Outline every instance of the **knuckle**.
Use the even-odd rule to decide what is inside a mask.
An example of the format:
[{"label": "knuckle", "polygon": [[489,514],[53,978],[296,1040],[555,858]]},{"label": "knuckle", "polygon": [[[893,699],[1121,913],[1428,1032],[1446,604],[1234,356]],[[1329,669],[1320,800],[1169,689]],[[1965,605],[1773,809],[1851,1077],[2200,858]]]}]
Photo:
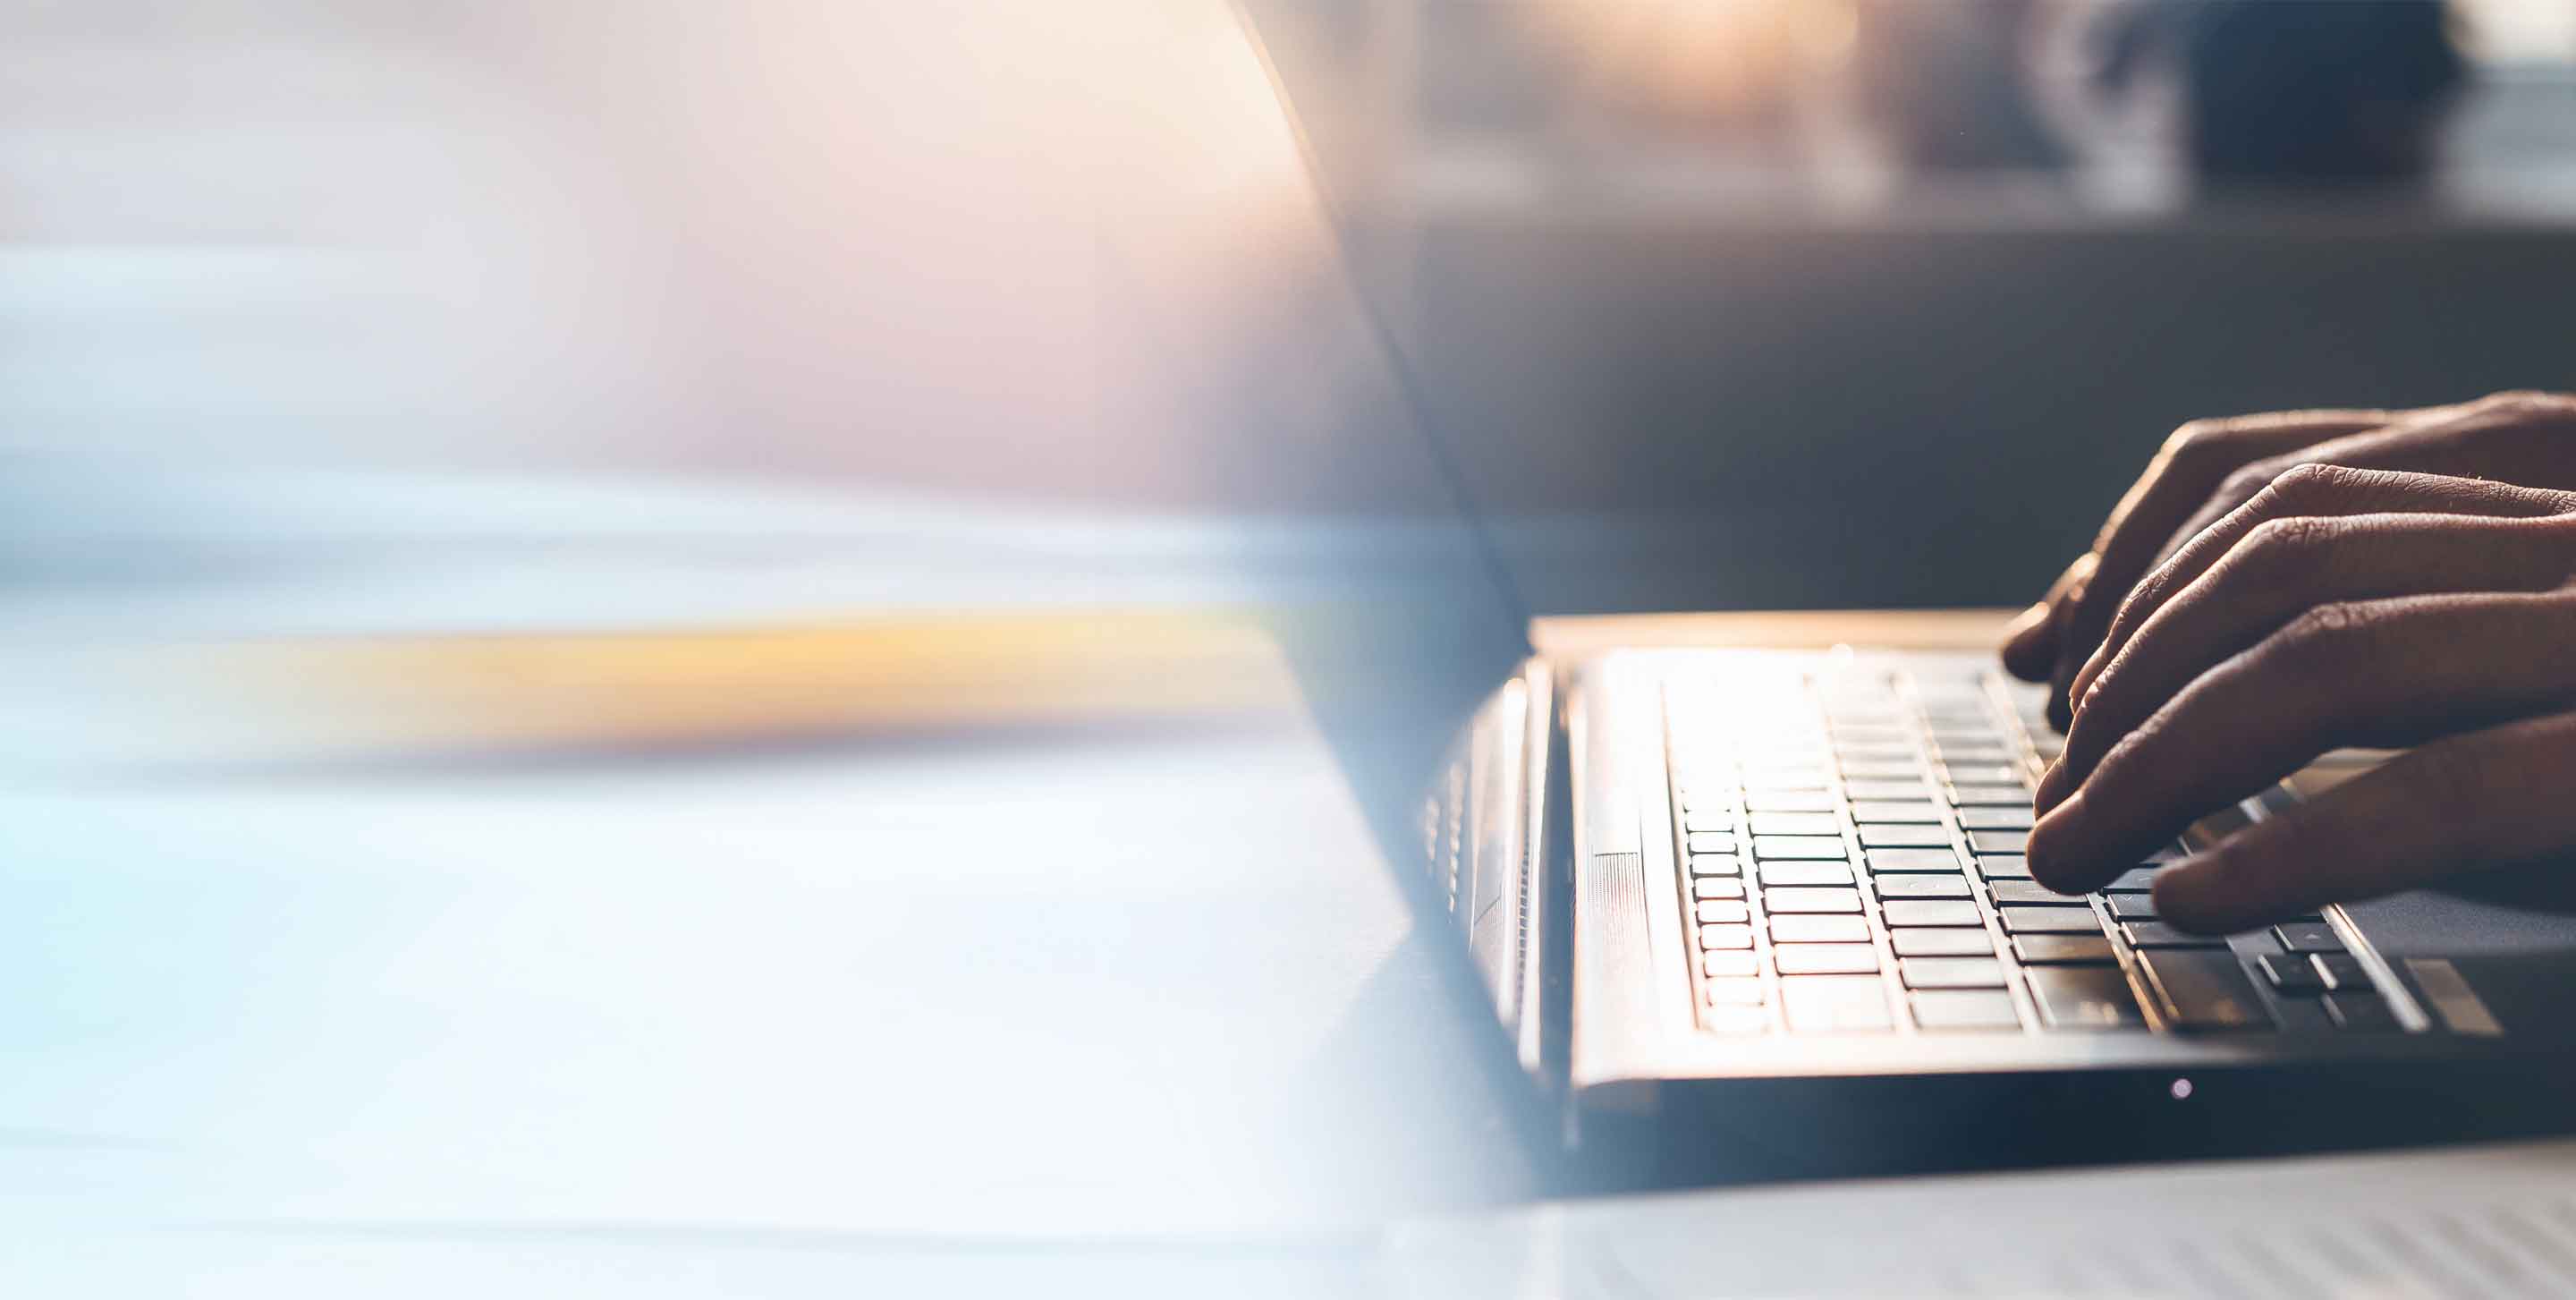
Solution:
[{"label": "knuckle", "polygon": [[2163,605],[2171,581],[2169,567],[2161,566],[2141,581],[2121,603],[2112,621],[2112,634],[2115,640],[2125,641],[2136,633],[2155,610]]},{"label": "knuckle", "polygon": [[2528,412],[2543,412],[2564,410],[2576,404],[2576,396],[2532,389],[2496,391],[2474,405],[2482,409]]},{"label": "knuckle", "polygon": [[2332,603],[2311,608],[2291,621],[2278,636],[2281,653],[2302,664],[2324,666],[2343,666],[2367,655],[2370,620],[2362,609],[2351,603]]},{"label": "knuckle", "polygon": [[2325,518],[2295,516],[2272,519],[2256,526],[2245,538],[2245,554],[2239,562],[2269,578],[2280,579],[2309,574],[2322,567],[2340,530],[2336,522]]},{"label": "knuckle", "polygon": [[2552,426],[2576,422],[2576,395],[2532,390],[2514,390],[2491,395],[2470,406],[2471,418],[2463,422],[2465,431],[2471,433],[2517,432],[2535,425]]},{"label": "knuckle", "polygon": [[2232,439],[2233,431],[2228,421],[2217,419],[2195,419],[2177,427],[2164,444],[2163,453],[2169,460],[2185,464],[2195,463],[2222,453],[2223,449]]},{"label": "knuckle", "polygon": [[2271,478],[2264,491],[2285,503],[2308,504],[2340,499],[2359,486],[2359,473],[2347,467],[2313,462],[2304,462],[2288,466]]},{"label": "knuckle", "polygon": [[2287,471],[2282,466],[2267,462],[2258,462],[2232,471],[2221,480],[2217,493],[2218,499],[2233,504],[2248,503],[2271,487]]}]

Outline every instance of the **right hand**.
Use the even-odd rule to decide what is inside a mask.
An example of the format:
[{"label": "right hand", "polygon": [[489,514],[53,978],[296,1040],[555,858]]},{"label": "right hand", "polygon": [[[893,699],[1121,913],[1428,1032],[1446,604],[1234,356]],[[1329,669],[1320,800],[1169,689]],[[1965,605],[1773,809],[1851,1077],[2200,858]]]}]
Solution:
[{"label": "right hand", "polygon": [[2322,410],[2279,413],[2190,422],[2177,431],[2114,509],[2091,550],[2071,564],[2042,600],[2014,622],[2003,647],[2003,662],[2016,676],[2050,685],[2049,719],[2062,730],[2070,723],[2069,685],[2102,645],[2115,616],[2138,582],[2194,536],[2252,498],[2288,469],[2307,464],[2398,470],[2501,481],[2525,487],[2576,490],[2576,397],[2507,392],[2463,405],[2406,410]]}]

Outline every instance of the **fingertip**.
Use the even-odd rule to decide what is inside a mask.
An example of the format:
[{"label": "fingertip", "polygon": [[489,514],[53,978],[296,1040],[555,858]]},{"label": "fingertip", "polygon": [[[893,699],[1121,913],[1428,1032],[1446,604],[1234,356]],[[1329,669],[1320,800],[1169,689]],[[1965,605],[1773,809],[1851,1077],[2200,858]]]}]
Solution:
[{"label": "fingertip", "polygon": [[2077,672],[2070,683],[2068,693],[2070,716],[2081,713],[2100,676],[2104,657],[2102,651],[2097,651]]},{"label": "fingertip", "polygon": [[2082,794],[2078,790],[2038,819],[2025,841],[2025,860],[2034,880],[2055,891],[2068,894],[2082,893],[2098,882],[2086,878],[2083,868],[2085,857],[2081,850],[2085,811]]},{"label": "fingertip", "polygon": [[2035,816],[2045,816],[2062,802],[2069,791],[2070,783],[2063,753],[2053,760],[2043,773],[2034,793],[2033,808]]},{"label": "fingertip", "polygon": [[2001,649],[2001,659],[2006,670],[2022,680],[2035,682],[2046,681],[2056,660],[2053,609],[2049,602],[2044,601],[2032,606],[2014,619],[2007,629]]},{"label": "fingertip", "polygon": [[2150,890],[2159,919],[2187,933],[2222,936],[2250,925],[2246,909],[2249,902],[2236,878],[2232,860],[2220,852],[2207,852],[2158,871]]}]

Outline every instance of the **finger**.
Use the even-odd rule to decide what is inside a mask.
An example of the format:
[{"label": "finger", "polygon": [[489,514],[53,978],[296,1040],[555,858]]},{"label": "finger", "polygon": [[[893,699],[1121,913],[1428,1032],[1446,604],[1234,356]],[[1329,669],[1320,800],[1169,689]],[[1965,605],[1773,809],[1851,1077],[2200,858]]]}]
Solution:
[{"label": "finger", "polygon": [[2089,574],[2095,558],[2089,552],[2068,566],[2049,588],[2041,600],[2017,617],[2005,632],[2001,655],[2005,668],[2015,676],[2030,682],[2046,681],[2056,662],[2056,619],[2069,592]]},{"label": "finger", "polygon": [[2154,891],[2157,913],[2169,923],[2193,933],[2228,933],[2312,910],[2327,903],[2372,897],[2482,868],[2530,862],[2576,850],[2576,803],[2564,797],[2576,775],[2576,715],[2561,714],[2446,738],[2338,785],[2318,798],[2240,830],[2208,851],[2158,874]]},{"label": "finger", "polygon": [[[2096,887],[2168,840],[2201,815],[2257,792],[2329,749],[2347,746],[2403,748],[2437,736],[2560,707],[2576,692],[2576,664],[2555,647],[2576,646],[2576,593],[2553,592],[2543,595],[2450,595],[2315,607],[2251,649],[2199,678],[2111,748],[2085,779],[2037,821],[2027,843],[2028,864],[2037,880],[2069,893]],[[2462,646],[2529,648],[2510,654],[2461,654]]]},{"label": "finger", "polygon": [[2195,679],[2317,606],[2446,593],[2545,592],[2565,580],[2576,545],[2576,521],[2558,518],[2491,520],[2428,515],[2367,515],[2344,518],[2279,519],[2258,529],[2236,551],[2168,605],[2141,630],[2089,694],[2037,804],[2044,807],[2067,788],[2085,779],[2106,752]]},{"label": "finger", "polygon": [[2070,699],[2080,713],[2098,676],[2163,605],[2233,553],[2251,536],[2276,520],[2313,519],[2408,512],[2436,515],[2518,518],[2576,512],[2576,495],[2473,479],[2309,464],[2291,468],[2226,517],[2197,535],[2139,583],[2116,615],[2101,646],[2072,681]]},{"label": "finger", "polygon": [[2508,392],[2470,403],[2398,413],[2383,427],[2316,442],[2308,447],[2242,464],[2167,540],[2162,553],[2170,556],[2300,463],[2413,472],[2464,478],[2487,478],[2539,489],[2576,489],[2576,460],[2564,454],[2565,440],[2546,436],[2550,425],[2563,423],[2576,432],[2576,399]]},{"label": "finger", "polygon": [[2093,549],[2099,561],[2090,580],[2066,602],[2055,634],[2051,718],[2064,727],[2065,691],[2074,671],[2090,654],[2127,591],[2152,565],[2174,532],[2234,473],[2250,463],[2384,426],[2400,415],[2378,410],[2326,410],[2283,413],[2194,422],[2177,431],[2113,511]]}]

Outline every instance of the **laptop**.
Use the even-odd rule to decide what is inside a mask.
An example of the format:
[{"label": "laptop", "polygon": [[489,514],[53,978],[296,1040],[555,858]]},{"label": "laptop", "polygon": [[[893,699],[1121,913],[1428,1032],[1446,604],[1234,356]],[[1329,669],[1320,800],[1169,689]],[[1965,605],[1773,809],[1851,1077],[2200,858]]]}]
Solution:
[{"label": "laptop", "polygon": [[[1335,521],[1323,546],[1246,545],[1273,627],[1385,853],[1451,966],[1460,1013],[1484,1023],[1492,1068],[1509,1079],[1525,1135],[1571,1183],[1646,1183],[2285,1151],[2493,1135],[2552,1126],[2553,1080],[2570,1044],[2561,1002],[2576,986],[2576,920],[2430,892],[2337,907],[2221,941],[2184,935],[2156,918],[2148,882],[2188,841],[2137,863],[2102,893],[2064,898],[2032,882],[2022,856],[2035,777],[2056,748],[2037,689],[2004,679],[1988,654],[1877,649],[1621,649],[1571,656],[1536,654],[1512,572],[1518,527],[1477,510],[1474,431],[1450,426],[1409,365],[1388,308],[1354,270],[1354,225],[1332,200],[1292,109],[1304,52],[1237,9],[1238,56],[1259,70],[1300,173],[1246,247],[1261,266],[1260,362],[1237,375],[1242,457],[1287,500]],[[2212,836],[2300,797],[2286,785],[2213,815],[2193,835]]]}]

